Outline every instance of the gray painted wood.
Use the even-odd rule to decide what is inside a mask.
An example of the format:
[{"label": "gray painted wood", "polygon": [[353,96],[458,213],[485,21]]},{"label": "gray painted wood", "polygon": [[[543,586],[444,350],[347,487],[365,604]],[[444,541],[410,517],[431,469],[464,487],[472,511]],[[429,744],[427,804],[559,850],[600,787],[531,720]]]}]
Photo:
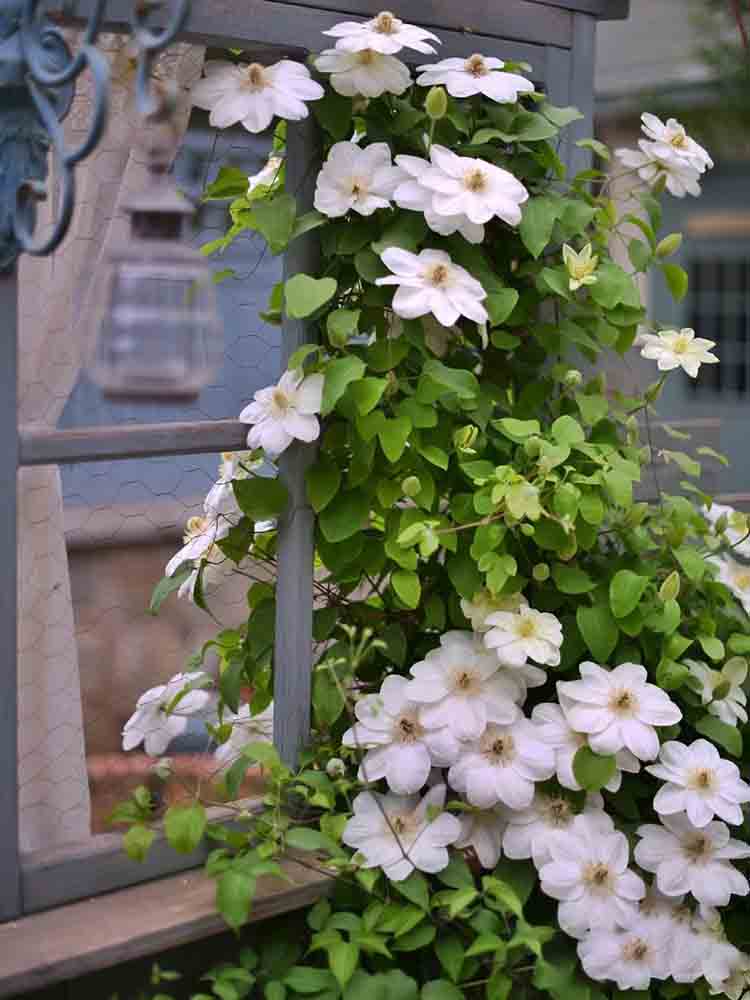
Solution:
[{"label": "gray painted wood", "polygon": [[241,450],[246,447],[247,426],[235,421],[225,420],[96,427],[62,431],[21,429],[20,444],[20,465],[25,466],[89,462],[177,455],[208,454],[226,451]]},{"label": "gray painted wood", "polygon": [[569,145],[568,165],[572,175],[591,166],[592,158],[590,151],[575,147],[576,140],[593,137],[594,77],[594,69],[596,26],[596,19],[586,14],[576,14],[574,24],[574,41],[573,56],[570,62],[570,102],[584,114],[584,118],[571,124],[566,131],[566,140]]},{"label": "gray painted wood", "polygon": [[[276,636],[274,658],[274,741],[283,760],[292,767],[296,764],[300,750],[309,739],[313,648],[312,639],[314,537],[314,515],[306,496],[305,472],[315,460],[316,448],[294,443],[279,460],[279,475],[288,488],[290,497],[288,509],[279,520],[276,601]],[[314,120],[311,115],[306,121],[288,124],[286,171],[287,190],[295,195],[300,213],[312,208],[316,176],[320,161],[319,140]],[[317,234],[312,232],[292,243],[285,257],[285,279],[301,272],[316,273],[320,258]],[[286,369],[289,357],[299,346],[313,339],[309,325],[302,321],[285,318],[282,331],[282,370]]]},{"label": "gray painted wood", "polygon": [[0,403],[0,550],[4,553],[0,593],[0,921],[15,918],[21,911],[21,892],[19,867],[17,721],[17,519],[17,477],[18,455],[17,414],[17,273],[14,267],[0,275],[0,314],[4,317],[0,335],[0,368],[4,381]]}]

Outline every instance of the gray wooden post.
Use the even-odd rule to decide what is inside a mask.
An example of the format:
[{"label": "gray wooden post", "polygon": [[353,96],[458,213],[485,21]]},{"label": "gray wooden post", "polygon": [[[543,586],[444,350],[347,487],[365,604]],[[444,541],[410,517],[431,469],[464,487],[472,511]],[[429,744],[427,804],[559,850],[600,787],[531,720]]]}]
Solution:
[{"label": "gray wooden post", "polygon": [[[309,739],[313,649],[312,640],[314,533],[314,515],[306,497],[305,472],[315,459],[315,448],[294,443],[279,461],[279,475],[289,491],[289,507],[279,521],[274,694],[274,740],[282,760],[290,766],[297,764],[299,752]],[[318,157],[318,137],[314,120],[312,116],[301,122],[288,124],[286,158],[286,190],[296,196],[299,214],[312,208]],[[319,262],[318,234],[312,232],[293,242],[285,258],[284,279],[301,272],[315,273]],[[307,323],[285,317],[282,328],[281,364],[284,371],[292,353],[312,337]]]},{"label": "gray wooden post", "polygon": [[19,852],[18,797],[17,636],[17,480],[18,458],[17,405],[17,273],[15,266],[0,275],[0,314],[4,318],[0,335],[0,371],[3,377],[3,390],[0,394],[0,550],[3,554],[3,568],[0,583],[0,921],[11,919],[19,915],[22,909]]}]

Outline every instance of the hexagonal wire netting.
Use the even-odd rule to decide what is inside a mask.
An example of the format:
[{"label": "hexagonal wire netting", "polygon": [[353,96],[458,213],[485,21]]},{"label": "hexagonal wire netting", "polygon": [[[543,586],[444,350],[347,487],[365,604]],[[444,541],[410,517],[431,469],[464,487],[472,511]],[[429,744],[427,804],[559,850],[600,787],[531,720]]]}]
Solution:
[{"label": "hexagonal wire netting", "polygon": [[[217,477],[218,454],[72,464],[61,467],[65,537],[69,566],[80,682],[83,738],[76,731],[76,713],[62,710],[76,684],[75,670],[57,671],[54,658],[61,650],[51,651],[44,682],[53,703],[59,698],[61,713],[34,722],[47,728],[47,755],[59,734],[61,753],[70,756],[72,743],[85,752],[92,834],[113,830],[106,820],[114,805],[140,784],[149,784],[150,759],[137,752],[121,752],[121,731],[140,694],[184,669],[189,658],[218,628],[209,616],[185,600],[172,596],[155,619],[147,614],[151,592],[180,543],[186,520],[201,510],[206,493]],[[58,427],[64,429],[132,423],[234,419],[256,390],[278,379],[280,331],[258,319],[273,285],[281,277],[282,258],[272,258],[260,236],[249,234],[226,251],[220,266],[234,269],[239,279],[222,282],[217,291],[225,335],[225,358],[222,370],[195,402],[189,404],[123,403],[106,400],[83,372],[65,404]],[[34,759],[35,749],[21,758],[22,847],[50,847],[50,830],[56,830],[54,845],[80,838],[85,793],[66,765],[50,771],[48,761]],[[249,175],[259,171],[269,154],[269,138],[253,136],[240,128],[219,132],[209,128],[205,113],[194,111],[174,169],[184,191],[196,196],[224,163],[239,167]],[[212,594],[211,607],[224,625],[238,625],[246,608],[247,581],[234,577]],[[168,800],[215,767],[211,756],[193,753],[175,758],[175,779],[165,786]],[[226,231],[226,203],[218,202],[202,206],[193,242],[199,246]],[[50,780],[71,785],[52,793],[37,779],[43,768],[54,776]]]}]

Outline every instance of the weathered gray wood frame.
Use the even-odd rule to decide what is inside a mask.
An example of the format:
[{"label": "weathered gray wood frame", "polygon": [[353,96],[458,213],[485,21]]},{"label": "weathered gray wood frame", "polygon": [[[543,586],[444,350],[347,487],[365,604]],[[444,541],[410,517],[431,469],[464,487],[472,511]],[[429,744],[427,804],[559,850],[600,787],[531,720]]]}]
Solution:
[{"label": "weathered gray wood frame", "polygon": [[[532,63],[535,78],[559,105],[577,104],[585,114],[563,152],[573,168],[585,162],[586,154],[574,147],[574,139],[591,131],[595,27],[597,19],[627,17],[628,0],[463,0],[458,6],[446,0],[408,0],[408,18],[438,31],[443,41],[441,57],[468,55],[477,51]],[[0,921],[67,901],[139,882],[200,863],[200,857],[180,858],[159,845],[151,861],[143,867],[127,860],[114,839],[99,840],[88,852],[77,847],[45,854],[19,855],[17,827],[16,669],[16,561],[6,558],[0,585],[0,917]],[[0,275],[0,305],[4,319],[0,364],[6,382],[0,398],[5,428],[0,444],[0,544],[6,555],[16,549],[16,469],[21,465],[84,462],[229,450],[243,446],[244,429],[234,421],[118,427],[63,431],[16,430],[16,275]],[[312,515],[305,502],[303,476],[311,452],[291,450],[280,468],[292,496],[291,512],[281,522],[279,575],[276,701],[277,737],[284,759],[293,760],[309,729],[312,590]],[[182,37],[188,41],[220,47],[266,48],[300,57],[326,43],[319,33],[347,14],[354,18],[370,16],[381,8],[381,0],[199,0]],[[307,173],[314,141],[311,123],[289,126],[290,175],[303,200],[311,200],[311,181]],[[92,11],[94,0],[55,0],[47,9],[67,23],[80,23]],[[315,242],[312,236],[295,244],[286,264],[287,274],[315,266]],[[105,31],[128,31],[133,0],[109,0]],[[285,357],[307,338],[303,325],[286,320],[282,333]]]}]

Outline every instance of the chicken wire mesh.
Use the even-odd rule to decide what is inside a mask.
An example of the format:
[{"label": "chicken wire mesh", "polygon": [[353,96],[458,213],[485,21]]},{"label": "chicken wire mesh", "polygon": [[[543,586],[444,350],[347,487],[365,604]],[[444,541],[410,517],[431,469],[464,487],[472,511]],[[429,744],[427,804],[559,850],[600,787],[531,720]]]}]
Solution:
[{"label": "chicken wire mesh", "polygon": [[[187,661],[218,628],[215,621],[188,601],[171,597],[155,618],[147,614],[151,591],[179,546],[189,517],[202,513],[204,498],[218,475],[219,455],[198,455],[66,465],[60,469],[64,539],[50,538],[25,568],[40,577],[33,599],[20,600],[20,646],[34,651],[39,669],[21,674],[22,694],[19,723],[24,732],[34,732],[41,738],[22,741],[19,769],[22,848],[30,850],[58,847],[87,835],[113,831],[107,820],[113,807],[141,783],[149,786],[167,803],[216,770],[212,755],[193,739],[188,752],[174,755],[174,775],[166,784],[152,779],[152,760],[138,751],[122,753],[121,731],[140,694],[186,669]],[[261,238],[250,234],[235,241],[219,265],[234,269],[240,280],[225,280],[217,289],[225,333],[224,365],[212,384],[191,404],[126,403],[105,399],[82,371],[65,404],[57,427],[64,429],[142,423],[235,419],[254,392],[280,375],[280,331],[258,319],[273,286],[281,277],[281,259],[270,256]],[[214,132],[202,112],[194,112],[175,166],[176,179],[184,191],[196,196],[222,165],[230,164],[252,175],[266,163],[270,142],[239,129]],[[235,576],[211,593],[210,606],[223,625],[237,625],[246,613],[247,580]],[[21,513],[26,528],[39,536],[60,530],[48,493],[36,505],[27,498]],[[202,206],[193,240],[197,247],[225,232],[226,204],[212,202]],[[62,627],[56,636],[50,601],[59,603],[59,621],[64,618],[66,600],[73,602],[74,642]],[[51,560],[59,580],[48,587]]]}]

